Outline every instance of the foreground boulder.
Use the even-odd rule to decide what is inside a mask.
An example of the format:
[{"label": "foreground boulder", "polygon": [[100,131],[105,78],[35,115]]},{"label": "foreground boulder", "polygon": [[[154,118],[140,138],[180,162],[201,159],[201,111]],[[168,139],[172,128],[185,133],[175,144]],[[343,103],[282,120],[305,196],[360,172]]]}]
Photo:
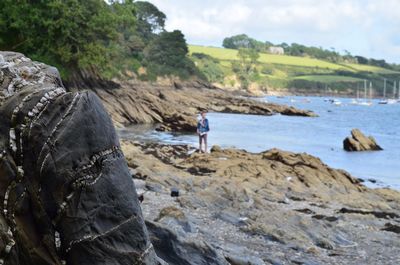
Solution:
[{"label": "foreground boulder", "polygon": [[364,135],[361,131],[357,129],[353,129],[351,132],[351,137],[347,137],[343,142],[343,148],[347,151],[374,151],[383,150],[376,142],[374,138],[371,136],[368,137]]},{"label": "foreground boulder", "polygon": [[111,120],[104,109],[101,102],[95,94],[90,92],[70,93],[63,88],[57,69],[31,60],[18,53],[0,52],[0,205],[1,209],[0,220],[0,264],[31,265],[50,265],[66,264],[70,265],[103,264],[113,265],[130,264],[158,264],[142,215],[134,185],[123,155]]}]

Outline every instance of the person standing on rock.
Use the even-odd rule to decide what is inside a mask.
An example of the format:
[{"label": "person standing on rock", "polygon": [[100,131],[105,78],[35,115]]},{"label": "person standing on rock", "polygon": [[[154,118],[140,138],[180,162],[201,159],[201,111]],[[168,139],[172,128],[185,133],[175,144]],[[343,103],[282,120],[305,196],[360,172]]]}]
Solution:
[{"label": "person standing on rock", "polygon": [[[203,152],[207,153],[207,135],[210,130],[209,125],[208,119],[206,117],[206,111],[202,111],[201,114],[201,118],[198,122],[197,127],[197,132],[199,136],[199,151],[200,153]],[[202,146],[203,144],[204,141],[204,152]]]}]

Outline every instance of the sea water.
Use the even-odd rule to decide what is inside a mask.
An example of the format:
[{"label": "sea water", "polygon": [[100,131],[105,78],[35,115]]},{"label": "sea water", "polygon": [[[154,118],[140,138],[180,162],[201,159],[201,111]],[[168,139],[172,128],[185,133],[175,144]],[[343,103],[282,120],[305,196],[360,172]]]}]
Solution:
[{"label": "sea water", "polygon": [[[208,137],[209,146],[216,144],[225,147],[234,147],[253,152],[258,152],[273,148],[296,152],[304,152],[320,158],[325,163],[332,167],[346,170],[356,177],[366,180],[366,184],[370,186],[388,186],[400,190],[400,103],[396,104],[381,105],[374,101],[372,106],[351,105],[351,99],[339,99],[343,105],[337,106],[332,104],[319,97],[287,97],[283,98],[267,97],[259,100],[289,105],[299,108],[312,110],[320,116],[316,118],[278,115],[268,116],[235,114],[207,113],[211,130]],[[160,133],[150,128],[135,132],[131,128],[121,132],[121,138],[135,138],[141,140],[156,140],[173,144],[184,143],[197,145],[198,137],[193,134],[182,134]],[[343,150],[343,140],[348,136],[352,128],[358,128],[367,136],[371,135],[384,150],[371,152],[347,152]]]}]

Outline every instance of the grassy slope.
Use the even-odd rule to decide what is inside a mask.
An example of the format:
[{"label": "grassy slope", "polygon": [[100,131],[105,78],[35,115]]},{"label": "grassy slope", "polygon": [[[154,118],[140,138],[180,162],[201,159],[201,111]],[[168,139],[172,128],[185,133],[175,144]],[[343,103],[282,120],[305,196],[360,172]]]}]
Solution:
[{"label": "grassy slope", "polygon": [[[346,66],[332,63],[316,59],[304,57],[299,57],[283,55],[276,55],[261,53],[258,61],[261,63],[279,64],[306,67],[314,67],[325,68],[335,70],[341,69],[346,70],[353,71],[353,69]],[[237,60],[237,50],[213,47],[200,46],[194,45],[189,45],[189,49],[190,53],[202,53],[207,54],[211,56],[220,60]]]},{"label": "grassy slope", "polygon": [[362,79],[348,76],[332,75],[306,75],[302,76],[294,77],[294,79],[299,79],[311,81],[320,82],[332,83],[335,82],[360,82],[364,80]]},{"label": "grassy slope", "polygon": [[[305,57],[299,57],[284,55],[276,55],[261,53],[260,55],[258,68],[261,79],[267,82],[269,86],[276,87],[285,87],[296,82],[296,86],[299,85],[298,81],[303,81],[329,84],[333,86],[340,82],[355,86],[355,83],[368,79],[376,82],[376,86],[381,86],[381,81],[384,75],[395,75],[400,77],[400,73],[387,69],[373,66],[356,64],[339,64],[317,59]],[[189,45],[190,54],[195,53],[203,53],[220,60],[219,64],[226,76],[233,75],[231,63],[237,60],[237,50],[213,47],[200,46],[194,45]],[[346,72],[346,75],[337,73]],[[339,87],[344,88],[343,84]],[[309,86],[310,84],[304,85]]]},{"label": "grassy slope", "polygon": [[374,66],[369,65],[353,64],[345,64],[346,66],[351,68],[357,71],[361,71],[377,73],[384,74],[398,74],[398,72],[392,70]]}]

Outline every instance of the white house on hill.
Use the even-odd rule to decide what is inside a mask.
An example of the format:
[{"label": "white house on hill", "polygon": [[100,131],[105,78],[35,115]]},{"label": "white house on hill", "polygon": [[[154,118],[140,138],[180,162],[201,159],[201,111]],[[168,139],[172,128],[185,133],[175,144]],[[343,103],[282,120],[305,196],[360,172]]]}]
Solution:
[{"label": "white house on hill", "polygon": [[272,46],[268,48],[268,52],[272,54],[274,54],[283,55],[284,53],[284,49],[282,47]]}]

